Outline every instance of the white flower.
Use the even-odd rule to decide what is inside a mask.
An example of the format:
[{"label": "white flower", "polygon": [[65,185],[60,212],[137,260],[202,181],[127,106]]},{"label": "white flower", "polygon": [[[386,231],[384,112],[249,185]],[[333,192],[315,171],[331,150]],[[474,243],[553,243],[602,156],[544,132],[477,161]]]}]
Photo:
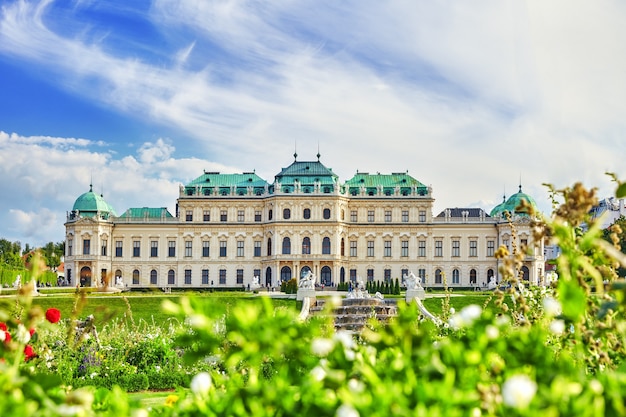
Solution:
[{"label": "white flower", "polygon": [[458,313],[453,315],[448,322],[451,328],[458,329],[472,325],[475,320],[480,317],[482,312],[482,308],[477,305],[473,304],[465,307]]},{"label": "white flower", "polygon": [[27,344],[30,340],[31,336],[30,337],[30,332],[27,330],[23,324],[19,324],[17,328],[16,335],[16,340],[21,343],[23,344]]},{"label": "white flower", "polygon": [[348,382],[348,388],[351,392],[356,393],[361,393],[364,391],[365,387],[364,383],[354,378],[351,378]]},{"label": "white flower", "polygon": [[549,328],[552,333],[556,335],[560,335],[564,333],[565,329],[565,322],[562,320],[558,319],[551,321]]},{"label": "white flower", "polygon": [[334,334],[333,338],[335,341],[339,341],[346,349],[350,349],[354,348],[356,344],[352,334],[348,331],[344,330],[339,330]]},{"label": "white flower", "polygon": [[499,336],[499,330],[497,327],[492,325],[488,325],[485,330],[486,331],[486,335],[489,340],[494,340],[498,338]]},{"label": "white flower", "polygon": [[6,332],[2,330],[0,330],[0,342],[4,342],[6,338]]},{"label": "white flower", "polygon": [[194,376],[190,384],[190,388],[193,393],[198,396],[202,396],[206,395],[211,387],[212,383],[212,378],[208,372],[200,372]]},{"label": "white flower", "polygon": [[360,416],[359,412],[350,405],[346,404],[342,404],[337,410],[336,412],[336,416],[339,417],[358,417]]},{"label": "white flower", "polygon": [[326,371],[323,367],[319,366],[315,366],[311,371],[311,375],[315,381],[322,381],[326,376]]},{"label": "white flower", "polygon": [[135,409],[137,410],[133,410],[131,414],[132,417],[149,417],[149,412],[145,409]]},{"label": "white flower", "polygon": [[207,327],[209,323],[207,317],[201,314],[194,314],[188,317],[188,322],[191,327],[196,328],[202,328]]},{"label": "white flower", "polygon": [[455,314],[456,311],[454,307],[450,307],[449,311],[451,315],[452,314]]},{"label": "white flower", "polygon": [[322,357],[327,356],[331,352],[334,347],[334,341],[330,339],[326,338],[317,338],[312,341],[311,348],[312,354]]},{"label": "white flower", "polygon": [[522,409],[527,407],[535,396],[537,389],[537,384],[526,375],[520,374],[509,377],[502,386],[502,395],[504,404],[510,407],[515,408]]},{"label": "white flower", "polygon": [[543,304],[544,312],[547,317],[554,317],[560,315],[562,310],[561,305],[559,301],[551,297],[544,297]]}]

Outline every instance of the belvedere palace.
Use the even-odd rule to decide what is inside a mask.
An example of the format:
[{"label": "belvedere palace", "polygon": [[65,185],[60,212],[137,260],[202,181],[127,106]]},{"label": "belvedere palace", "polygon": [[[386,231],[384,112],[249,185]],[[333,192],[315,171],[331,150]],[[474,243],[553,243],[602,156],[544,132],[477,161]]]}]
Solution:
[{"label": "belvedere palace", "polygon": [[165,208],[129,208],[120,215],[99,195],[90,190],[78,198],[66,220],[66,277],[73,285],[98,286],[108,278],[111,283],[127,287],[186,288],[242,288],[257,280],[264,286],[275,287],[281,282],[313,272],[317,285],[334,285],[352,280],[385,281],[399,279],[412,272],[420,278],[424,287],[484,287],[490,282],[499,282],[499,262],[493,255],[501,245],[524,251],[524,262],[519,273],[524,280],[541,284],[544,273],[543,242],[533,243],[529,215],[519,206],[522,201],[535,206],[534,200],[520,190],[487,213],[479,208],[448,208],[437,214],[432,212],[433,202],[432,189],[406,173],[376,174],[358,172],[343,184],[333,171],[320,163],[320,154],[315,161],[299,161],[294,153],[294,162],[280,171],[270,184],[251,171],[238,174],[206,172],[180,189],[174,215]]}]

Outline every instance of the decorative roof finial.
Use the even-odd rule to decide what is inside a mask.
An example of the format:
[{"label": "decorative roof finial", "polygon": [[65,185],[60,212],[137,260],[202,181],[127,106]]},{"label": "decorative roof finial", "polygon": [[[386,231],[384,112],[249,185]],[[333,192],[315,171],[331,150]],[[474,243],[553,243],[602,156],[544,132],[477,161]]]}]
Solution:
[{"label": "decorative roof finial", "polygon": [[519,187],[519,191],[521,194],[522,190],[522,186],[521,173],[520,174]]},{"label": "decorative roof finial", "polygon": [[297,159],[297,148],[296,144],[297,145],[295,141],[294,142],[294,152],[293,157],[294,155],[294,161],[298,160]]},{"label": "decorative roof finial", "polygon": [[320,159],[321,154],[320,156],[319,143],[319,139],[318,142],[318,151],[316,157],[317,155],[318,163]]}]

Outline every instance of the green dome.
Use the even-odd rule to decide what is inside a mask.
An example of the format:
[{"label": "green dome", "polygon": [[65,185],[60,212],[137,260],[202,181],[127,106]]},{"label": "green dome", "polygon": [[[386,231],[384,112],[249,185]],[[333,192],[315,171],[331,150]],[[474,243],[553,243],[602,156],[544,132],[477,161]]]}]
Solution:
[{"label": "green dome", "polygon": [[113,208],[106,202],[102,196],[93,192],[91,184],[90,186],[90,190],[78,197],[75,202],[72,210],[76,212],[77,211],[79,215],[87,217],[93,217],[99,213],[103,218],[107,218],[111,215],[116,217],[117,215]]},{"label": "green dome", "polygon": [[509,199],[498,205],[490,212],[490,217],[503,217],[504,213],[508,212],[512,214],[527,216],[529,215],[529,210],[525,208],[521,210],[522,201],[524,201],[534,208],[537,212],[537,206],[535,201],[532,197],[527,194],[523,193],[521,185],[520,184],[518,193],[512,195]]}]

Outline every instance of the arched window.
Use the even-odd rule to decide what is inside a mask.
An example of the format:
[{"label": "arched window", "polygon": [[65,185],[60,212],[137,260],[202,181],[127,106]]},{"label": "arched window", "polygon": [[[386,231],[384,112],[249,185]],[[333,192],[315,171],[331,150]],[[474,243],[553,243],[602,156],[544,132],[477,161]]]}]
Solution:
[{"label": "arched window", "polygon": [[311,210],[309,208],[305,208],[303,211],[303,218],[306,219],[310,219],[311,215]]},{"label": "arched window", "polygon": [[521,271],[520,269],[522,280],[525,281],[529,281],[529,271],[528,267],[524,266],[522,266]]},{"label": "arched window", "polygon": [[132,274],[132,282],[134,285],[138,285],[140,281],[140,274],[138,270],[136,269],[135,269]]},{"label": "arched window", "polygon": [[175,285],[175,274],[174,270],[169,270],[168,273],[168,285]]},{"label": "arched window", "polygon": [[491,281],[491,279],[494,275],[494,271],[493,269],[489,269],[487,272],[487,277],[488,281]]},{"label": "arched window", "polygon": [[273,211],[271,208],[268,213],[268,220],[272,220],[273,218]]},{"label": "arched window", "polygon": [[331,216],[331,212],[329,208],[325,208],[323,211],[323,218],[326,219],[330,219]]},{"label": "arched window", "polygon": [[281,268],[281,278],[280,278],[282,282],[286,282],[290,280],[292,276],[291,272],[291,268],[287,266],[283,266],[285,267]]},{"label": "arched window", "polygon": [[471,269],[470,272],[470,283],[472,284],[476,284],[477,282],[477,273],[475,269]]},{"label": "arched window", "polygon": [[311,272],[311,270],[309,266],[304,266],[301,268],[300,277],[302,278],[306,276],[308,272]]},{"label": "arched window", "polygon": [[435,272],[435,284],[442,284],[442,273],[441,269],[437,269]]},{"label": "arched window", "polygon": [[157,271],[153,269],[150,273],[150,284],[152,285],[156,285],[157,283]]},{"label": "arched window", "polygon": [[458,269],[454,269],[452,273],[452,283],[455,284],[459,284],[460,282],[460,273]]},{"label": "arched window", "polygon": [[340,256],[345,256],[345,242],[344,238],[341,239]]},{"label": "arched window", "polygon": [[321,270],[321,283],[327,286],[330,286],[332,282],[332,276],[330,267],[326,266],[323,266]]},{"label": "arched window", "polygon": [[330,238],[328,237],[324,237],[322,243],[322,254],[330,254],[331,252],[331,245]]},{"label": "arched window", "polygon": [[267,256],[271,256],[272,254],[272,242],[271,238],[268,238],[267,245]]},{"label": "arched window", "polygon": [[290,239],[289,237],[285,237],[283,240],[282,245],[282,254],[291,254],[291,244]]},{"label": "arched window", "polygon": [[341,220],[344,221],[345,219],[345,212],[342,208],[341,213]]},{"label": "arched window", "polygon": [[285,220],[290,219],[290,210],[289,208],[285,208],[283,211],[283,217]]},{"label": "arched window", "polygon": [[310,255],[311,251],[310,237],[304,237],[302,243],[302,254]]}]

